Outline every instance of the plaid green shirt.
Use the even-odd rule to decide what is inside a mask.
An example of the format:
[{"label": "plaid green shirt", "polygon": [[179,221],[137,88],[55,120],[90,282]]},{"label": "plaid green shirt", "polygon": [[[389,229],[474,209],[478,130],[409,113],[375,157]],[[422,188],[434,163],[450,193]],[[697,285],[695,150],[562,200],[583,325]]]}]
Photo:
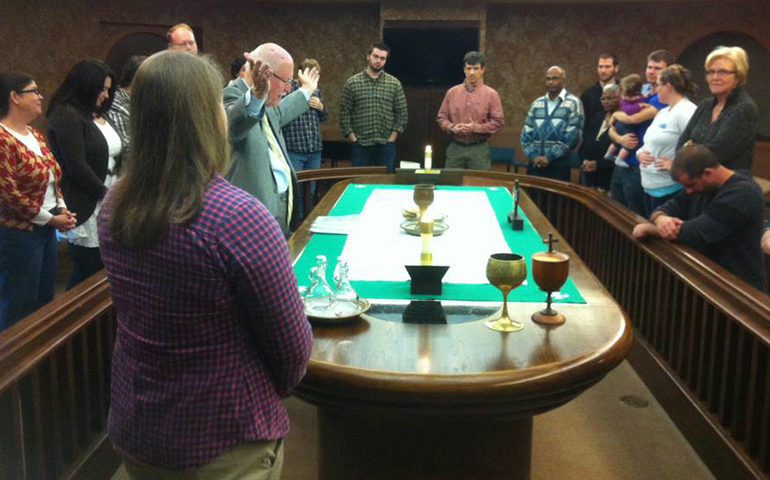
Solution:
[{"label": "plaid green shirt", "polygon": [[392,132],[403,133],[407,123],[407,105],[403,89],[399,80],[383,71],[375,80],[364,71],[348,78],[343,90],[340,111],[340,126],[343,134],[346,138],[351,132],[355,134],[360,145],[368,146],[385,144]]}]

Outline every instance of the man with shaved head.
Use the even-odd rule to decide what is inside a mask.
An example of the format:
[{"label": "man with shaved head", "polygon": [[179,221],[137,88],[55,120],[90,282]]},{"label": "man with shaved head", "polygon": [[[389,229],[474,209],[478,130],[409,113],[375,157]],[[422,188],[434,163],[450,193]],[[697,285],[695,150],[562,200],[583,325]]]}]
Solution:
[{"label": "man with shaved head", "polygon": [[566,73],[560,66],[553,66],[546,71],[546,86],[547,94],[535,100],[529,109],[521,135],[522,148],[529,161],[527,172],[530,175],[542,176],[566,181],[570,181],[570,154],[581,140],[584,118],[581,100],[565,89]]},{"label": "man with shaved head", "polygon": [[224,90],[224,104],[226,111],[232,148],[232,161],[226,177],[230,182],[258,198],[275,217],[285,234],[290,232],[293,220],[298,220],[299,201],[296,174],[290,163],[281,128],[308,110],[308,101],[317,87],[319,76],[316,69],[308,69],[298,72],[298,78],[301,88],[289,95],[294,71],[294,63],[290,54],[280,46],[272,43],[265,43],[250,53],[244,53],[247,63],[247,73],[229,84]]}]

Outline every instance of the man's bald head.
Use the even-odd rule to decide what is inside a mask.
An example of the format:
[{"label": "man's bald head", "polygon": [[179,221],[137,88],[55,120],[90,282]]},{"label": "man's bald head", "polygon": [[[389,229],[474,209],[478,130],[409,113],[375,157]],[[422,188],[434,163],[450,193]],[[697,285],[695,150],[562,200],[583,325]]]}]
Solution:
[{"label": "man's bald head", "polygon": [[551,66],[546,73],[546,88],[550,98],[553,100],[561,92],[564,87],[566,77],[566,73],[564,69],[558,66]]},{"label": "man's bald head", "polygon": [[275,71],[282,62],[291,62],[293,65],[293,60],[290,54],[282,47],[274,43],[266,43],[257,47],[251,54],[256,59],[258,59],[267,64]]},{"label": "man's bald head", "polygon": [[550,66],[545,74],[550,75],[560,75],[564,78],[566,78],[566,71],[562,68],[558,66]]},{"label": "man's bald head", "polygon": [[267,103],[268,106],[277,106],[284,95],[291,91],[290,79],[291,81],[294,71],[294,66],[292,57],[284,48],[274,43],[266,43],[257,47],[251,54],[256,60],[260,60],[271,68],[273,75],[270,80],[270,90],[268,94]]}]

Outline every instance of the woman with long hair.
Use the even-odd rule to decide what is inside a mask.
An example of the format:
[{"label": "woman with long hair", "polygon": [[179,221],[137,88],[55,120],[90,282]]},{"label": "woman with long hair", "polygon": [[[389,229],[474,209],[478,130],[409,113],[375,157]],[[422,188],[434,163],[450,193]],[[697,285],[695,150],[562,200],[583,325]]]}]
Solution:
[{"label": "woman with long hair", "polygon": [[111,286],[118,324],[113,359],[109,435],[132,479],[196,478],[279,478],[282,464],[282,439],[288,431],[288,416],[281,400],[304,376],[313,338],[299,295],[286,241],[276,220],[257,199],[228,183],[221,175],[230,157],[219,70],[209,59],[168,50],[149,57],[136,72],[131,99],[132,148],[123,175],[106,198],[98,219],[102,256]]},{"label": "woman with long hair", "polygon": [[53,96],[47,112],[49,122],[48,135],[51,148],[62,169],[62,191],[70,209],[77,215],[77,227],[66,233],[73,262],[73,273],[66,288],[71,288],[103,268],[96,231],[96,217],[103,197],[116,178],[122,145],[119,135],[107,118],[116,86],[115,76],[105,63],[94,59],[78,62],[68,74]]},{"label": "woman with long hair", "polygon": [[56,243],[55,230],[66,231],[74,227],[76,218],[67,210],[59,186],[61,171],[40,132],[29,125],[42,113],[42,97],[33,78],[23,73],[0,73],[0,332],[53,299],[56,273]]}]

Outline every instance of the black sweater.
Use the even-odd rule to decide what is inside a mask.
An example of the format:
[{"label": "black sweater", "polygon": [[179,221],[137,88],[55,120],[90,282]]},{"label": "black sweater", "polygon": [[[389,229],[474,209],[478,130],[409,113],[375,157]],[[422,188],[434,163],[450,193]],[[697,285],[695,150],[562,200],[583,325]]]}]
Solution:
[{"label": "black sweater", "polygon": [[764,262],[764,256],[761,250],[761,239],[764,231],[765,205],[761,190],[748,172],[736,171],[734,175],[715,192],[688,194],[683,190],[659,208],[666,214],[684,220],[678,239],[680,243],[692,247],[755,287],[763,291],[767,292],[767,280]]},{"label": "black sweater", "polygon": [[59,106],[49,115],[48,142],[50,148],[62,169],[62,179],[61,184],[62,194],[69,210],[77,214],[77,226],[83,223],[93,214],[97,201],[103,198],[107,191],[104,181],[108,172],[108,145],[103,135],[93,121],[69,106]]},{"label": "black sweater", "polygon": [[755,103],[742,87],[738,87],[728,96],[723,110],[715,122],[711,123],[712,112],[717,103],[715,97],[707,98],[700,103],[681,136],[677,146],[677,151],[689,140],[697,144],[706,146],[716,154],[721,164],[730,169],[751,171],[757,134],[758,116],[758,109]]}]

